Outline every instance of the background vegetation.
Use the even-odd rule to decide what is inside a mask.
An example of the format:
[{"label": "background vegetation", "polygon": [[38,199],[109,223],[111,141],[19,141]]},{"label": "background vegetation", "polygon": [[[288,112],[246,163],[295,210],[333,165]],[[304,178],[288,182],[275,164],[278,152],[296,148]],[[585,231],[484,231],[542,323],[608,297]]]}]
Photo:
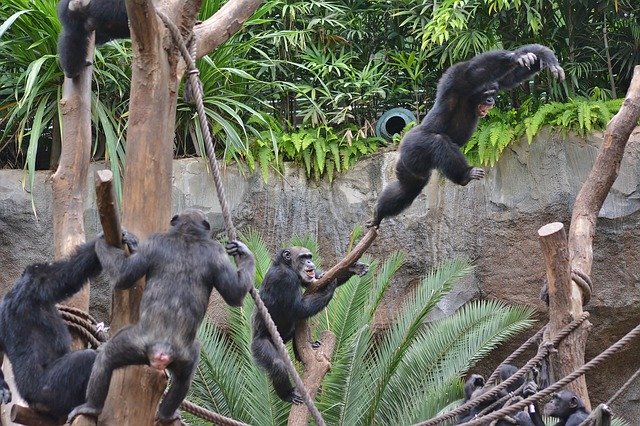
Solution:
[{"label": "background vegetation", "polygon": [[[348,169],[361,156],[372,153],[385,142],[374,135],[374,121],[384,110],[401,105],[422,116],[432,103],[439,75],[451,64],[492,48],[510,49],[526,43],[542,43],[554,49],[567,73],[566,83],[554,83],[545,72],[524,86],[503,95],[466,150],[474,162],[493,164],[504,147],[525,133],[530,139],[542,125],[549,124],[586,133],[604,125],[620,103],[612,100],[626,92],[634,65],[640,63],[640,3],[634,0],[582,0],[573,2],[530,0],[311,0],[266,0],[242,31],[199,63],[206,96],[206,106],[220,154],[227,160],[234,159],[252,169],[260,168],[266,178],[269,168],[281,169],[286,160],[302,163],[310,177],[318,178]],[[24,167],[29,170],[54,167],[59,143],[58,121],[61,74],[56,57],[56,42],[60,27],[55,11],[56,0],[4,0],[0,6],[0,148],[2,167]],[[96,55],[93,112],[96,158],[106,157],[122,166],[128,107],[130,42],[121,40],[99,48]],[[180,103],[176,139],[176,156],[199,154],[203,145],[191,107]],[[221,0],[204,0],[202,18],[212,15],[221,5]]]}]

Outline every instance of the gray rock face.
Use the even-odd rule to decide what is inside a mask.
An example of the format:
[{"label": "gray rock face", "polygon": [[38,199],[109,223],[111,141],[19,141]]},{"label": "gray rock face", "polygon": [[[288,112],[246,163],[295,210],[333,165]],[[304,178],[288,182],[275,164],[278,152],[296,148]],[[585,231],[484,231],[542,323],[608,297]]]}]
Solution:
[{"label": "gray rock face", "polygon": [[[496,167],[489,169],[487,178],[460,188],[436,174],[423,192],[409,209],[397,217],[383,220],[380,234],[368,254],[381,260],[394,250],[404,250],[407,261],[388,294],[377,320],[382,323],[390,319],[406,293],[432,267],[452,257],[467,256],[476,266],[473,276],[458,285],[441,305],[436,316],[448,314],[472,298],[492,298],[536,307],[544,324],[546,308],[537,297],[546,272],[536,230],[549,222],[560,221],[568,228],[575,197],[590,170],[602,138],[596,135],[587,139],[565,138],[546,131],[532,145],[522,142],[507,149]],[[258,228],[273,253],[295,234],[311,234],[319,241],[325,269],[345,255],[350,232],[369,218],[377,195],[393,176],[396,152],[387,152],[373,156],[337,178],[332,184],[307,181],[302,170],[288,166],[283,177],[272,175],[268,183],[263,182],[258,174],[242,175],[235,166],[223,170],[226,191],[238,229]],[[629,141],[619,176],[601,210],[594,244],[593,295],[586,309],[590,311],[593,327],[587,349],[587,358],[595,356],[640,322],[640,130]],[[30,195],[21,189],[22,171],[0,169],[0,294],[5,292],[28,263],[50,260],[52,254],[51,191],[47,172],[38,173],[34,201],[38,218],[32,212]],[[212,179],[203,160],[187,159],[174,162],[173,212],[194,206],[206,212],[217,234],[225,232]],[[640,342],[635,342],[631,349],[617,355],[587,377],[593,405],[606,400],[640,367]],[[629,419],[640,418],[640,383],[636,383],[612,407]],[[92,311],[99,320],[107,320],[110,297],[107,283],[92,283]],[[97,234],[99,225],[90,176],[85,223],[89,238]],[[485,374],[525,339],[497,351],[477,369]]]}]

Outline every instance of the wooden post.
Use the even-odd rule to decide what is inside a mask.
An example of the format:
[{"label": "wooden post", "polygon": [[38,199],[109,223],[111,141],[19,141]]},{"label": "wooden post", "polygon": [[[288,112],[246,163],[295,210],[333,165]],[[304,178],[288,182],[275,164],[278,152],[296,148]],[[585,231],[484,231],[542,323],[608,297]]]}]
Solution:
[{"label": "wooden post", "polygon": [[[572,282],[567,239],[563,224],[559,222],[554,222],[541,227],[538,232],[546,266],[549,297],[549,314],[548,339],[553,339],[563,327],[573,320],[582,315],[582,293],[576,284]],[[557,348],[557,353],[550,355],[552,375],[554,381],[567,375],[584,365],[584,354],[590,323],[586,320],[582,325],[560,343]],[[584,375],[566,387],[578,394],[588,408],[591,408]]]},{"label": "wooden post", "polygon": [[63,425],[65,421],[57,421],[50,417],[34,411],[27,407],[15,404],[11,408],[11,421],[21,425],[38,426],[54,426]]},{"label": "wooden post", "polygon": [[[84,204],[86,189],[86,183],[91,155],[92,138],[91,125],[91,96],[92,66],[88,66],[74,79],[64,78],[62,96],[59,104],[62,117],[62,145],[58,168],[52,177],[53,204],[52,202],[54,249],[56,258],[64,257],[71,253],[77,246],[85,242],[84,217]],[[82,290],[64,303],[87,312],[89,307],[89,286],[85,285]],[[89,42],[88,54],[92,59],[94,48],[92,35]]]}]

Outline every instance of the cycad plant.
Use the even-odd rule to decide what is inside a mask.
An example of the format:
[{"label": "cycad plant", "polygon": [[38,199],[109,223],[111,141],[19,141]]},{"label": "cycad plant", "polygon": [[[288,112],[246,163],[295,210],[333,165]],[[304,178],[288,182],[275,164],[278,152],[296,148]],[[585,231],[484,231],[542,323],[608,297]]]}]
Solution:
[{"label": "cycad plant", "polygon": [[[437,305],[459,280],[471,272],[471,265],[465,260],[452,260],[429,272],[405,301],[392,322],[383,330],[374,328],[374,315],[394,275],[403,264],[403,254],[393,253],[383,262],[372,261],[368,275],[355,277],[339,288],[326,310],[314,317],[310,324],[314,334],[329,329],[336,335],[337,342],[331,369],[325,378],[315,401],[327,423],[333,425],[395,425],[408,424],[431,417],[458,400],[462,394],[462,377],[477,361],[502,342],[532,325],[532,309],[518,307],[510,307],[496,301],[478,301],[467,304],[450,316],[430,322],[425,321]],[[290,406],[277,399],[265,375],[253,362],[250,352],[252,300],[248,297],[242,309],[230,309],[228,332],[206,323],[201,329],[202,358],[188,399],[223,415],[257,425],[285,425]],[[259,236],[253,232],[244,239],[257,256],[257,278],[263,277],[269,265],[269,254]],[[307,239],[293,244],[307,246],[313,253],[318,248]],[[190,424],[200,424],[196,418],[190,418]]]}]

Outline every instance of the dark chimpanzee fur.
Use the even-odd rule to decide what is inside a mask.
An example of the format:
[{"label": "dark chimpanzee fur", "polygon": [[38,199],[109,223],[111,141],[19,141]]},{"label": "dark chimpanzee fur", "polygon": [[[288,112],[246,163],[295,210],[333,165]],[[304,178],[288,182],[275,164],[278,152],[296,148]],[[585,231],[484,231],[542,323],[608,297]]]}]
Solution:
[{"label": "dark chimpanzee fur", "polygon": [[[196,332],[205,315],[211,292],[214,286],[227,303],[234,306],[240,306],[246,294],[253,285],[255,273],[255,258],[244,244],[238,241],[231,241],[225,248],[209,237],[210,225],[200,210],[186,210],[172,218],[169,232],[154,235],[142,243],[136,252],[127,257],[123,250],[110,246],[103,240],[97,240],[96,251],[105,269],[113,279],[117,289],[127,289],[145,275],[146,285],[142,296],[138,323],[123,328],[104,345],[99,352],[88,385],[86,403],[76,408],[69,416],[69,420],[80,414],[98,415],[102,410],[108,391],[113,370],[129,365],[147,364],[158,369],[168,369],[172,377],[171,385],[159,407],[157,417],[161,422],[179,418],[177,409],[188,392],[198,360],[200,345],[196,340]],[[226,255],[237,255],[237,269]]]},{"label": "dark chimpanzee fur", "polygon": [[455,64],[444,73],[438,84],[435,103],[420,125],[410,130],[404,137],[399,148],[399,157],[396,164],[396,174],[397,180],[387,185],[377,199],[373,217],[366,225],[377,227],[385,217],[397,215],[411,205],[427,183],[434,168],[439,169],[448,179],[462,186],[467,185],[471,180],[484,178],[485,172],[480,168],[470,167],[460,149],[469,140],[476,128],[479,117],[484,117],[494,104],[494,97],[498,90],[510,89],[529,78],[544,68],[549,68],[557,79],[564,79],[564,72],[553,52],[545,46],[533,44],[520,47],[514,51],[499,50],[483,53],[467,61]]},{"label": "dark chimpanzee fur", "polygon": [[[516,382],[510,385],[504,390],[500,392],[495,396],[464,413],[458,417],[458,424],[468,422],[497,401],[511,392],[514,392],[522,386],[525,382],[524,378],[519,378]],[[485,380],[481,375],[473,374],[465,381],[463,404],[474,398],[477,398],[492,390],[494,386],[485,387]],[[500,376],[501,381],[505,381],[518,371],[518,368],[510,364],[504,364],[499,367]],[[521,412],[513,416],[520,426],[533,426],[527,413]],[[496,406],[489,411],[493,411],[502,408],[502,406]],[[499,421],[496,426],[502,426],[503,423]]]},{"label": "dark chimpanzee fur", "polygon": [[61,0],[58,5],[58,16],[63,28],[59,38],[58,49],[62,68],[67,78],[76,78],[86,66],[91,64],[87,59],[89,38],[92,31],[95,31],[95,44],[99,45],[118,38],[130,38],[125,0]]},{"label": "dark chimpanzee fur", "polygon": [[[90,349],[71,351],[71,336],[55,305],[79,291],[87,279],[96,276],[102,269],[95,251],[95,241],[81,245],[68,259],[47,263],[34,264],[27,267],[12,289],[6,294],[0,307],[0,350],[6,354],[11,362],[18,392],[32,408],[45,412],[56,418],[65,417],[76,406],[84,402],[88,379],[97,353]],[[8,403],[11,399],[11,393],[0,370],[0,402]]]},{"label": "dark chimpanzee fur", "polygon": [[[579,426],[589,415],[581,399],[575,393],[568,390],[561,390],[553,395],[551,400],[545,405],[543,411],[545,416],[557,417],[559,420],[554,426]],[[536,405],[535,412],[529,414],[535,426],[544,426],[545,424],[542,419],[540,412]]]},{"label": "dark chimpanzee fur", "polygon": [[[318,313],[328,305],[337,286],[343,284],[354,275],[363,275],[369,270],[367,265],[357,262],[346,272],[331,282],[320,292],[302,295],[301,290],[322,275],[316,271],[310,251],[303,247],[291,247],[280,251],[277,255],[264,278],[260,290],[260,295],[275,324],[282,339],[285,343],[294,338],[296,322],[310,317]],[[253,338],[251,348],[255,362],[266,370],[277,394],[282,400],[298,404],[302,402],[302,398],[291,384],[284,362],[279,355],[264,321],[256,309],[253,314]],[[298,351],[294,343],[294,352],[298,358]]]}]

